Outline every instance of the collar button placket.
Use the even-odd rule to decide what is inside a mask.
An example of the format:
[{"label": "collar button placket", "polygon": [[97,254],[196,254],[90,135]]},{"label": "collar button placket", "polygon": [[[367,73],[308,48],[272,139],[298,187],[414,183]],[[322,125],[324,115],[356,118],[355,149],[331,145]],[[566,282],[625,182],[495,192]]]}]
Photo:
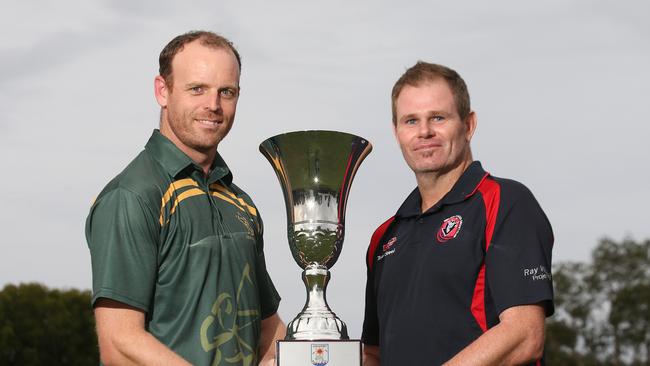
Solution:
[{"label": "collar button placket", "polygon": [[210,202],[213,214],[214,220],[217,224],[217,229],[222,235],[226,233],[223,220],[224,220],[222,213],[216,200],[215,196],[212,195],[213,190],[209,186],[206,178],[206,185],[207,195]]}]

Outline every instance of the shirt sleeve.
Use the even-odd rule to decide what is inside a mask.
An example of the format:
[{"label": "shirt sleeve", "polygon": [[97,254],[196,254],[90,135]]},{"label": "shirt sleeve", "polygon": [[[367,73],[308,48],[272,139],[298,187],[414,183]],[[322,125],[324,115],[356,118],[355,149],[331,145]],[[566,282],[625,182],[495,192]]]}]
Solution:
[{"label": "shirt sleeve", "polygon": [[548,219],[530,191],[520,184],[514,187],[502,186],[500,205],[491,242],[487,250],[486,263],[487,284],[498,315],[509,307],[528,304],[543,303],[547,317],[554,313],[552,280],[551,273],[551,252],[553,244],[553,233]]},{"label": "shirt sleeve", "polygon": [[157,225],[157,219],[136,194],[121,188],[116,188],[101,195],[92,207],[86,222],[86,237],[91,256],[93,279],[93,291],[92,304],[99,298],[108,298],[148,311],[154,291],[157,272],[157,245],[159,233]]},{"label": "shirt sleeve", "polygon": [[266,267],[265,261],[265,257],[263,249],[263,223],[258,211],[256,216],[257,222],[257,253],[256,270],[261,312],[262,320],[276,313],[281,299],[271,279]]}]

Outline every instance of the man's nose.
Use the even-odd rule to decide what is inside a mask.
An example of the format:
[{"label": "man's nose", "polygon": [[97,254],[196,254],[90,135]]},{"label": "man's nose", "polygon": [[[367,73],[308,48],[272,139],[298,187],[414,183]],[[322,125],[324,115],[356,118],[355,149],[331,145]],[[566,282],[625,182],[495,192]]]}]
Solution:
[{"label": "man's nose", "polygon": [[435,135],[435,129],[431,122],[426,120],[422,120],[418,125],[418,134],[420,137],[424,137],[426,138]]},{"label": "man's nose", "polygon": [[219,93],[217,92],[216,94],[208,93],[206,96],[207,100],[206,101],[206,108],[212,111],[217,111],[221,109],[221,99]]}]

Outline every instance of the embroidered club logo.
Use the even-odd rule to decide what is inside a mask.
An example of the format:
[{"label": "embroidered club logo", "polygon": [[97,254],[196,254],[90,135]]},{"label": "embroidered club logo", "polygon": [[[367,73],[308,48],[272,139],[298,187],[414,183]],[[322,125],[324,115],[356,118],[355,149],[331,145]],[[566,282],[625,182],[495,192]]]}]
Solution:
[{"label": "embroidered club logo", "polygon": [[382,247],[384,252],[388,251],[395,243],[397,239],[398,238],[394,237],[387,242]]},{"label": "embroidered club logo", "polygon": [[323,366],[328,364],[329,360],[329,344],[312,344],[311,347],[312,352],[311,353],[311,359],[312,365],[317,366]]},{"label": "embroidered club logo", "polygon": [[251,239],[255,238],[255,233],[253,228],[251,222],[239,212],[237,212],[236,217],[239,222],[243,225],[246,231],[247,236]]},{"label": "embroidered club logo", "polygon": [[454,215],[444,220],[440,228],[437,233],[437,239],[441,244],[451,239],[455,238],[458,234],[461,228],[462,224],[462,217],[459,215]]}]

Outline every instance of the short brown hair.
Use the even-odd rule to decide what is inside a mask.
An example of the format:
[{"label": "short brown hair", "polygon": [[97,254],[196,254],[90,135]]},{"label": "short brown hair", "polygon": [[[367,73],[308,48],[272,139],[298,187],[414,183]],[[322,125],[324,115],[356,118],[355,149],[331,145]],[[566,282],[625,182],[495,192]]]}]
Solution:
[{"label": "short brown hair", "polygon": [[159,56],[159,73],[170,87],[173,83],[172,71],[172,63],[174,56],[184,48],[184,45],[199,39],[202,45],[217,49],[228,49],[232,51],[236,58],[241,72],[241,57],[231,41],[213,32],[205,31],[191,31],[178,36],[173,39],[164,47]]},{"label": "short brown hair", "polygon": [[457,72],[447,67],[442,65],[418,61],[415,65],[411,67],[398,79],[393,88],[391,93],[392,107],[392,118],[394,126],[397,122],[396,109],[396,101],[403,88],[407,85],[416,87],[421,85],[426,82],[430,82],[440,78],[444,79],[452,91],[458,114],[463,122],[469,115],[471,110],[470,105],[470,99],[467,87],[464,81]]}]

